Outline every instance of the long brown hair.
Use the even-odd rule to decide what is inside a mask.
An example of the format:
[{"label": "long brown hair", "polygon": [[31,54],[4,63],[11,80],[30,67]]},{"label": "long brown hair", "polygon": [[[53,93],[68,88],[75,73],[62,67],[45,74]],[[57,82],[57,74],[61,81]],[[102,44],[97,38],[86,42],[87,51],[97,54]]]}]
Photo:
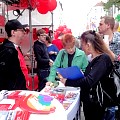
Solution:
[{"label": "long brown hair", "polygon": [[86,31],[81,35],[81,40],[85,42],[86,43],[90,42],[92,45],[96,52],[101,53],[105,53],[109,55],[112,61],[114,60],[113,54],[111,52],[108,48],[100,35],[94,31],[90,30]]}]

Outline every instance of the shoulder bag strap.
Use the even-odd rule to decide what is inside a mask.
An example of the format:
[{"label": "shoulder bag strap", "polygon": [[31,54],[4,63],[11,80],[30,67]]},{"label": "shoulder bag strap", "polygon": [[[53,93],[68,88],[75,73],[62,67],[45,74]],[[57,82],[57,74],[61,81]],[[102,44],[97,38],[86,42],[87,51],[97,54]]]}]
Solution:
[{"label": "shoulder bag strap", "polygon": [[64,55],[65,55],[64,50],[61,57],[60,66],[60,68],[63,68],[63,64],[61,63],[63,63]]}]

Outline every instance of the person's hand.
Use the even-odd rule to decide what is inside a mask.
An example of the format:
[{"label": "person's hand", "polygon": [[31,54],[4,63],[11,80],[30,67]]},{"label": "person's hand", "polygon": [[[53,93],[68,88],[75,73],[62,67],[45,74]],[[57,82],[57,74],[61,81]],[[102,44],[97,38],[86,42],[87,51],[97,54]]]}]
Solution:
[{"label": "person's hand", "polygon": [[51,89],[51,85],[50,87],[51,82],[47,82],[45,87],[44,88],[44,92],[49,92]]},{"label": "person's hand", "polygon": [[53,64],[53,62],[50,58],[49,60],[49,65],[52,66]]},{"label": "person's hand", "polygon": [[52,87],[54,84],[51,82],[46,82],[46,86],[48,86]]},{"label": "person's hand", "polygon": [[50,62],[49,62],[50,67],[54,64]]},{"label": "person's hand", "polygon": [[65,78],[60,78],[60,81],[65,85],[67,79]]},{"label": "person's hand", "polygon": [[50,51],[49,54],[51,55],[56,53],[54,51]]}]

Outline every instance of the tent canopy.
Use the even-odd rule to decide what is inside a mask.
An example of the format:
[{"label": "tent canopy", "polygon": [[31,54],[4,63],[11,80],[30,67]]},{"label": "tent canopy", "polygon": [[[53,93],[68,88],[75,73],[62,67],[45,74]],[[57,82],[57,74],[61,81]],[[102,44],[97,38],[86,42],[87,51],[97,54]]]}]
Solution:
[{"label": "tent canopy", "polygon": [[[31,16],[32,25],[51,25],[52,23],[52,17],[51,12],[49,12],[46,14],[41,14],[36,10],[38,9],[36,9],[32,11],[31,14],[32,18]],[[18,17],[18,20],[23,24],[29,24],[29,10],[27,9],[25,9],[21,16]],[[13,13],[13,10],[10,10],[8,14],[9,19],[16,19],[16,17]],[[20,10],[21,12],[24,10]]]}]

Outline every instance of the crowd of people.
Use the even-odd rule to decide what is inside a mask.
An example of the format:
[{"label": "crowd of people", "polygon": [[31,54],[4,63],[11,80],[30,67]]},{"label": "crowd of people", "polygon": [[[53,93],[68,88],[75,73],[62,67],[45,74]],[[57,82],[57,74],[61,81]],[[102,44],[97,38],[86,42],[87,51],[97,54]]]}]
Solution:
[{"label": "crowd of people", "polygon": [[[80,40],[76,39],[72,33],[60,33],[58,39],[53,39],[53,31],[49,31],[48,35],[42,28],[36,31],[37,39],[33,45],[33,50],[36,62],[37,62],[37,74],[39,82],[37,91],[41,91],[45,86],[50,86],[52,82],[55,86],[57,83],[57,78],[58,78],[56,68],[64,68],[73,66],[77,66],[84,74],[84,78],[77,79],[71,80],[61,77],[59,79],[62,83],[66,86],[80,87],[81,89],[80,93],[81,103],[83,103],[83,108],[85,120],[115,120],[115,114],[117,103],[117,92],[114,83],[113,77],[110,77],[114,66],[114,61],[119,61],[120,49],[120,34],[117,30],[119,26],[118,22],[116,22],[114,18],[109,16],[101,17],[99,24],[98,31],[90,30],[84,31],[81,35],[79,39]],[[29,83],[28,71],[24,60],[22,52],[19,46],[25,34],[25,29],[28,25],[23,25],[17,20],[9,20],[5,26],[5,30],[7,34],[7,38],[4,41],[0,46],[0,78],[1,82],[0,86],[0,90],[22,90],[29,89],[28,85]],[[107,41],[105,40],[107,35]],[[120,68],[117,70],[120,71]]]}]

